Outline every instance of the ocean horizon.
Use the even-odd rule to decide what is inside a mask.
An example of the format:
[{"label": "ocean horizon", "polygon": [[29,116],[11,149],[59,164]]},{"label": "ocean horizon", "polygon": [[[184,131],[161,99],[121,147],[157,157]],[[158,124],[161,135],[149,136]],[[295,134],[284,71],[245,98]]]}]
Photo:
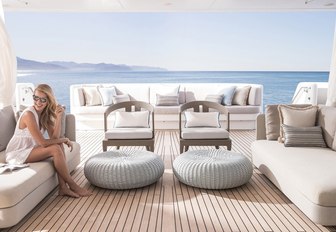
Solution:
[{"label": "ocean horizon", "polygon": [[59,103],[66,106],[67,112],[70,112],[70,85],[77,84],[102,83],[193,83],[234,83],[261,84],[264,88],[264,94],[263,98],[264,106],[270,104],[290,103],[297,85],[300,82],[327,82],[329,77],[329,72],[317,71],[226,71],[161,71],[119,72],[97,71],[37,71],[33,70],[29,71],[24,71],[18,70],[17,83],[33,83],[35,86],[41,83],[49,84],[53,89]]}]

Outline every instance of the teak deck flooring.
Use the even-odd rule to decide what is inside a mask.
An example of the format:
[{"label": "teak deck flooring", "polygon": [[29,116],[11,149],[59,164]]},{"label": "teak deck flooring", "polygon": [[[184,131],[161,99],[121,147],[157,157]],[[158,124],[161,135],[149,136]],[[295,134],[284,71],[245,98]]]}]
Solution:
[{"label": "teak deck flooring", "polygon": [[[156,133],[155,152],[161,156],[165,164],[165,172],[161,179],[156,183],[143,188],[121,191],[103,189],[91,185],[84,176],[83,169],[85,162],[90,156],[102,152],[101,142],[103,137],[103,131],[77,131],[77,140],[81,145],[81,163],[72,175],[76,182],[92,190],[94,195],[86,198],[75,199],[58,196],[56,189],[52,192],[39,204],[17,225],[2,231],[167,231],[171,232],[178,231],[257,231],[336,231],[336,227],[326,227],[315,224],[311,221],[283,194],[264,176],[255,168],[251,180],[245,185],[237,188],[218,191],[201,189],[190,187],[181,183],[174,177],[172,169],[172,161],[179,155],[178,134],[176,130],[158,130]],[[231,131],[231,137],[233,141],[233,150],[242,153],[251,158],[250,144],[254,139],[254,131],[243,131]],[[141,147],[125,147],[124,149],[144,149]],[[189,149],[208,149],[208,147],[192,147]]]}]

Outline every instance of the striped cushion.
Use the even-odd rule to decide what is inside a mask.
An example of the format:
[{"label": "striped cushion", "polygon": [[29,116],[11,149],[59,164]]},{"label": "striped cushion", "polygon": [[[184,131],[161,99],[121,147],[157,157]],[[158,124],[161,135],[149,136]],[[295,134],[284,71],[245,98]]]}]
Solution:
[{"label": "striped cushion", "polygon": [[211,95],[207,95],[205,99],[207,101],[215,102],[221,104],[222,102],[223,96],[225,95],[217,94],[209,94]]},{"label": "striped cushion", "polygon": [[322,135],[322,130],[320,126],[308,127],[295,127],[282,124],[281,126],[284,132],[284,139],[285,137],[284,145],[287,147],[326,147],[326,145]]},{"label": "striped cushion", "polygon": [[159,106],[175,106],[179,105],[179,96],[177,95],[163,95],[157,94],[156,97],[156,105]]}]

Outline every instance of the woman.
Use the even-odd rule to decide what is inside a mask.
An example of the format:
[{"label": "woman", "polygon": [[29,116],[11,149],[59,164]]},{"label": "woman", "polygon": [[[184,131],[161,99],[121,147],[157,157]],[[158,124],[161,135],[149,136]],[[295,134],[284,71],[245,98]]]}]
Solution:
[{"label": "woman", "polygon": [[[67,138],[60,138],[61,128],[61,120],[64,108],[56,103],[56,100],[51,87],[45,84],[39,84],[35,90],[33,95],[34,105],[24,110],[19,119],[13,136],[8,144],[6,152],[6,161],[9,163],[15,163],[19,164],[37,162],[52,157],[55,168],[58,176],[59,184],[59,195],[64,195],[72,197],[91,196],[91,192],[83,188],[76,184],[69,174],[64,154],[63,143],[72,149],[72,142]],[[46,130],[50,138],[48,139],[44,138],[43,134]]]}]

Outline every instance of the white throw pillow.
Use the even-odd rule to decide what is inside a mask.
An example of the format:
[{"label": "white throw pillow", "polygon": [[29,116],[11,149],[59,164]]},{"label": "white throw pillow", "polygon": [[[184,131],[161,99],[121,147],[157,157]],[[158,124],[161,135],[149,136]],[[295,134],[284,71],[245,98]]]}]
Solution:
[{"label": "white throw pillow", "polygon": [[121,95],[116,95],[111,98],[114,100],[112,100],[114,104],[117,104],[118,103],[130,101],[130,98],[128,94],[123,94]]},{"label": "white throw pillow", "polygon": [[105,106],[113,104],[113,96],[117,95],[116,91],[114,86],[110,86],[112,87],[98,87],[98,90],[100,94],[102,105]]},{"label": "white throw pillow", "polygon": [[180,85],[176,85],[172,86],[163,84],[156,87],[156,93],[162,95],[178,95],[179,93]]},{"label": "white throw pillow", "polygon": [[101,105],[101,102],[100,95],[96,86],[88,87],[83,87],[83,89],[85,100],[85,105],[89,106],[100,105]]},{"label": "white throw pillow", "polygon": [[186,121],[185,126],[186,128],[199,127],[211,127],[218,128],[220,127],[219,116],[219,112],[192,112],[186,111],[184,112]]},{"label": "white throw pillow", "polygon": [[127,112],[123,112],[117,111],[115,115],[114,129],[115,128],[135,128],[133,127],[140,128],[148,128],[149,126],[149,111],[145,111]]}]

